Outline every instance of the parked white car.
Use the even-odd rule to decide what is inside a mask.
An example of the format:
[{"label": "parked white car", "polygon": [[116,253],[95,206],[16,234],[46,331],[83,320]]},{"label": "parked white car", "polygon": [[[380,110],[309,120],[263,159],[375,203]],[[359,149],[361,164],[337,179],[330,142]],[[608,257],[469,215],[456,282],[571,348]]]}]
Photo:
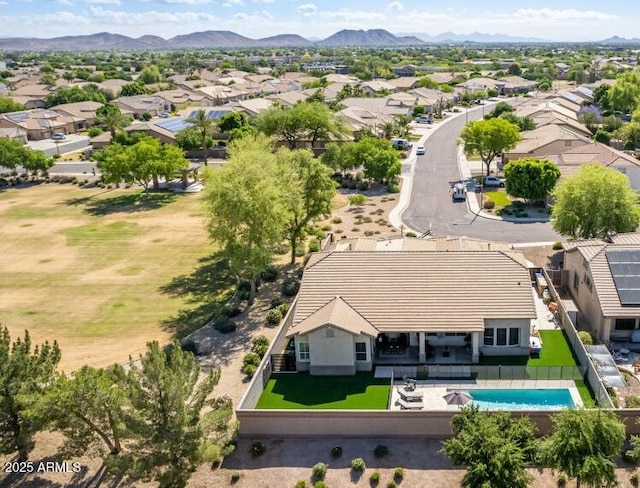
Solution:
[{"label": "parked white car", "polygon": [[425,149],[424,145],[418,145],[416,149],[416,155],[424,155],[425,153]]}]

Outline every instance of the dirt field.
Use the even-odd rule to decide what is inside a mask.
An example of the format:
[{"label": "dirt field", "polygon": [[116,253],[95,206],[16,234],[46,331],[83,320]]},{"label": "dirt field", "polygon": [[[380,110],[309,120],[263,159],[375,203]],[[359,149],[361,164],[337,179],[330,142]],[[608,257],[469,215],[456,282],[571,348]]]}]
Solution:
[{"label": "dirt field", "polygon": [[187,277],[201,265],[200,260],[214,251],[206,235],[197,195],[159,195],[145,202],[139,191],[126,190],[82,189],[72,185],[52,184],[21,188],[10,188],[0,192],[0,218],[2,222],[0,285],[0,321],[15,337],[29,330],[35,343],[57,340],[62,348],[61,368],[68,372],[86,364],[101,366],[123,361],[143,351],[148,340],[168,341],[171,336],[176,317],[188,306],[187,299],[198,301],[203,297],[186,297],[172,292],[171,286],[178,277]]}]

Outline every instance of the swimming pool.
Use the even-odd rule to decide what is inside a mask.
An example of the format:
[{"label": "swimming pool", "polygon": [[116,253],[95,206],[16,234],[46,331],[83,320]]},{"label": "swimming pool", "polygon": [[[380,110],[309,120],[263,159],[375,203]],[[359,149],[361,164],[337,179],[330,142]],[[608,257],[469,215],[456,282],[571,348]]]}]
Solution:
[{"label": "swimming pool", "polygon": [[551,410],[576,407],[569,389],[469,389],[468,392],[473,398],[473,404],[475,404],[482,410],[546,410]]}]

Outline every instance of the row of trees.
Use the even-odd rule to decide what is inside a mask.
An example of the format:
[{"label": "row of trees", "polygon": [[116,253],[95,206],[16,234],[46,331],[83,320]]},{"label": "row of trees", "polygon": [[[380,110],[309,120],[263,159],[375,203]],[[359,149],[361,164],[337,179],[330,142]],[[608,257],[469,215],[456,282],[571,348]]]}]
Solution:
[{"label": "row of trees", "polygon": [[212,239],[219,244],[235,273],[251,282],[250,305],[254,299],[258,275],[272,262],[274,250],[284,239],[291,244],[291,262],[295,263],[296,249],[305,236],[308,223],[323,214],[330,214],[336,183],[331,179],[332,171],[308,150],[275,149],[273,140],[263,135],[235,140],[229,147],[227,164],[217,171],[205,171],[205,200],[209,215],[208,228]]},{"label": "row of trees", "polygon": [[220,370],[213,370],[201,379],[199,366],[193,354],[182,351],[177,342],[167,349],[162,349],[157,342],[149,343],[145,354],[125,367],[117,365],[101,369],[86,366],[69,376],[55,372],[62,354],[56,342],[33,347],[28,333],[12,343],[8,330],[0,328],[0,433],[0,451],[4,454],[17,453],[20,461],[26,461],[34,445],[35,434],[47,430],[58,431],[66,437],[57,454],[66,459],[86,454],[102,458],[101,478],[109,476],[131,480],[157,480],[161,487],[180,488],[185,486],[192,472],[203,462],[218,460],[233,433],[231,424],[232,406],[229,397],[212,398],[212,393],[220,378]]},{"label": "row of trees", "polygon": [[625,440],[625,425],[613,412],[599,409],[589,410],[568,409],[552,417],[554,429],[550,435],[540,440],[535,439],[536,428],[528,417],[513,418],[509,412],[488,413],[479,411],[476,406],[464,407],[463,411],[452,419],[454,437],[443,442],[443,450],[451,459],[455,465],[466,465],[466,472],[461,483],[468,488],[488,487],[495,488],[525,488],[531,485],[533,478],[527,471],[528,466],[538,465],[558,470],[570,479],[575,479],[578,488],[584,484],[589,487],[606,488],[618,486],[614,458],[620,454]]},{"label": "row of trees", "polygon": [[15,141],[7,138],[0,138],[0,167],[12,169],[22,167],[27,171],[36,175],[39,173],[46,173],[54,164],[54,159],[45,155],[42,151],[33,150],[27,147],[22,145],[19,141]]}]

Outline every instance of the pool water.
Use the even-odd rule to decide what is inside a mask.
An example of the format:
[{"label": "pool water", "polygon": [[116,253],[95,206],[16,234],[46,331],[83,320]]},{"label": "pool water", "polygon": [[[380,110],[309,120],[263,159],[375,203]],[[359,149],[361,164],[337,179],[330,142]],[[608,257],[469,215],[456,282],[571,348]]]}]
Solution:
[{"label": "pool water", "polygon": [[467,392],[473,397],[473,404],[477,405],[481,410],[543,410],[547,409],[550,410],[568,408],[573,408],[575,405],[569,389],[471,389]]}]

